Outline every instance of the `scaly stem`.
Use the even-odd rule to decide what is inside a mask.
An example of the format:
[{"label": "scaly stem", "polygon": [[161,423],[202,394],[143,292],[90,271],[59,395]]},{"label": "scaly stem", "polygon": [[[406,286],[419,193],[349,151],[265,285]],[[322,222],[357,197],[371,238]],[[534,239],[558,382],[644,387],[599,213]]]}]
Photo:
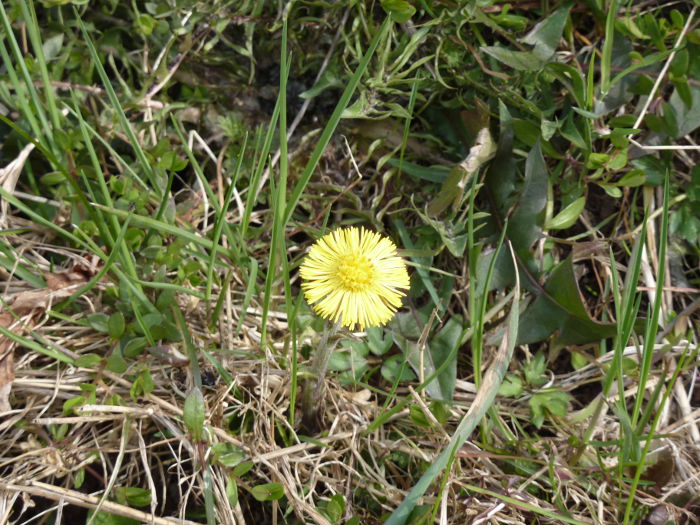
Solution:
[{"label": "scaly stem", "polygon": [[312,356],[311,377],[304,382],[302,401],[302,419],[303,425],[308,431],[312,431],[316,425],[316,414],[323,391],[325,374],[329,363],[330,357],[338,341],[333,339],[339,328],[339,322],[332,326],[326,324],[320,340]]}]

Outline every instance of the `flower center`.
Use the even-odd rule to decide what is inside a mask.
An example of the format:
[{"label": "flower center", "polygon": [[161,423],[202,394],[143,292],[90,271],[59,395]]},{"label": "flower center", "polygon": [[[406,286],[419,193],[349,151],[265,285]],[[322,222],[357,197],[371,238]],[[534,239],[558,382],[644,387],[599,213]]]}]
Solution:
[{"label": "flower center", "polygon": [[366,256],[357,254],[350,254],[341,257],[337,270],[337,276],[342,286],[348,290],[355,292],[364,290],[370,285],[374,278],[375,271],[374,266]]}]

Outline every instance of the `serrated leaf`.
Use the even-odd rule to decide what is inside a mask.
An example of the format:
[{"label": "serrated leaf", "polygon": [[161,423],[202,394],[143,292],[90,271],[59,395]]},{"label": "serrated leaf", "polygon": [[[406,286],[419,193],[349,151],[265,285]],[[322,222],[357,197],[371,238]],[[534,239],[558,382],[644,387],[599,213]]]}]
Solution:
[{"label": "serrated leaf", "polygon": [[541,427],[546,416],[550,414],[561,417],[567,416],[567,408],[570,397],[567,393],[560,391],[542,391],[534,394],[528,401],[533,413],[533,423],[537,428]]},{"label": "serrated leaf", "polygon": [[506,397],[518,397],[523,391],[523,387],[522,380],[517,376],[513,374],[507,374],[499,388],[498,395]]},{"label": "serrated leaf", "polygon": [[524,365],[523,371],[527,384],[531,386],[539,386],[547,382],[546,374],[547,366],[544,354],[542,352],[538,352],[533,359]]}]

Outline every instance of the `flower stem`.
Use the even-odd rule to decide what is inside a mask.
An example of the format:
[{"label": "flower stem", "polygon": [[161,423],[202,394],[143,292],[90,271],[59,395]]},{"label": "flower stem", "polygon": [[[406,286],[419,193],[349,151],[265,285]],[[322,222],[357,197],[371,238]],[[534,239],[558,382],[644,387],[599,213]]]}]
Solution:
[{"label": "flower stem", "polygon": [[302,423],[307,431],[313,431],[316,426],[316,419],[319,402],[323,392],[324,384],[324,379],[331,355],[338,341],[334,338],[339,328],[340,324],[339,322],[330,327],[328,323],[325,326],[320,340],[312,355],[311,373],[311,377],[304,382],[302,400]]}]

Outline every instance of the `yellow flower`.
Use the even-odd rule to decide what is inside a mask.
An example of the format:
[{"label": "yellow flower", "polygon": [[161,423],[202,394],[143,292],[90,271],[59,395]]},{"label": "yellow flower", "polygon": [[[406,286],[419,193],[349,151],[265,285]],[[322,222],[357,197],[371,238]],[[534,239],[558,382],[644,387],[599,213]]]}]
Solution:
[{"label": "yellow flower", "polygon": [[401,305],[401,299],[405,294],[401,289],[409,289],[409,278],[403,258],[397,256],[395,244],[391,240],[364,228],[349,227],[334,231],[320,238],[311,248],[300,268],[300,274],[303,280],[302,286],[307,300],[320,316],[352,329],[357,324],[361,330],[387,323]]}]

